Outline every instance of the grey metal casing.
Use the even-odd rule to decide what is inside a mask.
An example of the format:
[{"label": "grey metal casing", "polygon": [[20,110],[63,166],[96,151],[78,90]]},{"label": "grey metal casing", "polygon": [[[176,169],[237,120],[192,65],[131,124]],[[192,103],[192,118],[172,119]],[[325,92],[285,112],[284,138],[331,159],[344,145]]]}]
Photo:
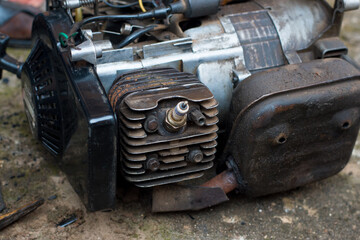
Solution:
[{"label": "grey metal casing", "polygon": [[103,50],[101,58],[96,59],[96,71],[106,91],[108,91],[116,78],[125,73],[144,68],[171,67],[178,70],[195,74],[214,94],[219,103],[219,118],[221,123],[228,115],[233,90],[237,83],[250,76],[254,72],[291,63],[298,63],[303,62],[296,52],[308,48],[330,28],[334,10],[324,1],[314,0],[272,0],[268,1],[259,0],[225,6],[215,15],[202,18],[200,26],[184,30],[182,38],[157,43],[143,42],[123,49],[109,50]]}]

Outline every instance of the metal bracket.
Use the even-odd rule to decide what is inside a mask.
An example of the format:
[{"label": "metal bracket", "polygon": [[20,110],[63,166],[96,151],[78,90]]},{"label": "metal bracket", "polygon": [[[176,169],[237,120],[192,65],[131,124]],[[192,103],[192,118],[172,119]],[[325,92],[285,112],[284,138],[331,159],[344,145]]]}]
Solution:
[{"label": "metal bracket", "polygon": [[72,62],[83,60],[92,64],[95,65],[98,58],[102,57],[103,50],[108,49],[112,49],[112,45],[110,41],[106,40],[93,42],[91,39],[92,35],[92,32],[87,31],[83,31],[86,40],[77,46],[70,49],[71,57],[71,61],[74,61]]},{"label": "metal bracket", "polygon": [[314,44],[315,50],[316,58],[321,59],[327,58],[330,57],[337,57],[348,54],[348,50],[347,48],[341,40],[337,37],[333,37],[333,38],[320,39]]},{"label": "metal bracket", "polygon": [[337,0],[335,4],[335,11],[343,12],[348,11],[355,10],[359,8],[360,6],[360,1],[358,0]]},{"label": "metal bracket", "polygon": [[2,71],[3,69],[13,73],[19,78],[21,77],[21,72],[23,64],[15,59],[6,54],[6,51],[9,41],[10,38],[6,34],[0,33],[0,78],[2,78]]}]

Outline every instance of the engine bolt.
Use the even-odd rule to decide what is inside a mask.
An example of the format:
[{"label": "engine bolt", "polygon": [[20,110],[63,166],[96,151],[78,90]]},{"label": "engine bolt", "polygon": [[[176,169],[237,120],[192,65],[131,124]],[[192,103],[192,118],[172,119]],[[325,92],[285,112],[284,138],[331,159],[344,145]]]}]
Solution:
[{"label": "engine bolt", "polygon": [[157,157],[153,156],[149,158],[146,163],[146,169],[148,169],[152,171],[157,171],[159,169],[160,165],[160,163]]},{"label": "engine bolt", "polygon": [[199,109],[195,109],[193,110],[189,113],[189,117],[191,121],[192,121],[198,126],[204,126],[206,119],[205,117]]},{"label": "engine bolt", "polygon": [[203,154],[201,150],[199,149],[196,149],[192,150],[188,153],[187,160],[190,162],[194,163],[198,163],[202,161],[203,159]]},{"label": "engine bolt", "polygon": [[156,116],[152,115],[150,115],[146,120],[144,126],[145,130],[150,133],[153,133],[157,131],[159,126],[158,120]]}]

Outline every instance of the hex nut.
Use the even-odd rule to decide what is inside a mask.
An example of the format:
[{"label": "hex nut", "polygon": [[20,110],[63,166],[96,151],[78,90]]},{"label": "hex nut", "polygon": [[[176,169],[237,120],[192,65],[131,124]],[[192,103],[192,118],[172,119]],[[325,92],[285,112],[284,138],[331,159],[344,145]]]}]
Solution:
[{"label": "hex nut", "polygon": [[152,171],[157,171],[159,169],[160,165],[160,164],[159,160],[155,157],[151,157],[147,160],[146,165],[146,169],[148,169]]},{"label": "hex nut", "polygon": [[180,130],[180,129],[186,125],[187,119],[187,115],[184,116],[182,120],[178,122],[174,121],[171,116],[172,114],[173,109],[171,109],[167,111],[165,119],[165,125],[166,129],[172,132],[175,132]]},{"label": "hex nut", "polygon": [[145,131],[149,133],[153,133],[157,131],[159,126],[158,119],[156,116],[152,115],[150,116],[146,119],[144,126],[145,130]]},{"label": "hex nut", "polygon": [[202,161],[204,156],[203,157],[203,152],[199,149],[195,149],[191,150],[188,154],[187,159],[189,162],[195,163],[198,163]]}]

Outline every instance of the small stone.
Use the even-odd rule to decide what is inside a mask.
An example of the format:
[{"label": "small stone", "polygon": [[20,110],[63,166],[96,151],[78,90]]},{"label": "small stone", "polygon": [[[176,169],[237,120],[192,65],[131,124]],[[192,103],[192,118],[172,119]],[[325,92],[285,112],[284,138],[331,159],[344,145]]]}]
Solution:
[{"label": "small stone", "polygon": [[3,78],[2,81],[4,84],[8,84],[9,82],[9,78]]},{"label": "small stone", "polygon": [[49,197],[48,196],[48,200],[53,200],[57,198],[57,195],[53,195]]},{"label": "small stone", "polygon": [[17,178],[20,178],[25,176],[25,173],[19,173],[21,174],[17,175]]}]

